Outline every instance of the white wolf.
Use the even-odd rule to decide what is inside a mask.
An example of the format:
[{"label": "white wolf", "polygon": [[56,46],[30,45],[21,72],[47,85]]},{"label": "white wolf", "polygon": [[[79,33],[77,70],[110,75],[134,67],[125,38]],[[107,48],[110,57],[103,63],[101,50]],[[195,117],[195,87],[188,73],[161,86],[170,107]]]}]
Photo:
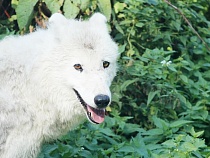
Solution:
[{"label": "white wolf", "polygon": [[49,25],[47,30],[39,30],[28,35],[15,37],[8,37],[0,42],[0,158],[32,158],[36,157],[42,143],[58,137],[73,129],[85,119],[85,114],[91,123],[99,123],[103,122],[105,113],[105,107],[110,104],[111,96],[109,87],[116,73],[117,46],[110,37],[106,24],[106,17],[99,13],[96,13],[87,21],[67,20],[63,15],[56,13],[49,20]]}]

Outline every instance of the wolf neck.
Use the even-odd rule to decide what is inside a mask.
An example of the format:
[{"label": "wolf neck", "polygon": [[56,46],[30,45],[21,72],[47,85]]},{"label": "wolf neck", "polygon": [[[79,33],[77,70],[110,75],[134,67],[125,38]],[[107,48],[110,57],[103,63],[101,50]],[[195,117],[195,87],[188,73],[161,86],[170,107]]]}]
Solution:
[{"label": "wolf neck", "polygon": [[[32,106],[26,103],[25,103],[21,105],[25,105],[25,107],[20,107],[23,108],[20,113],[20,117],[24,117],[28,116],[28,124],[30,124],[30,128],[37,131],[41,135],[43,135],[42,140],[46,140],[48,141],[52,139],[55,139],[73,129],[85,120],[86,116],[83,107],[78,103],[76,96],[75,97],[75,99],[70,100],[68,96],[70,96],[75,95],[74,92],[69,91],[68,93],[66,92],[61,92],[60,90],[56,89],[54,90],[60,93],[53,93],[52,89],[50,94],[48,94],[43,91],[35,94],[33,89],[39,89],[39,85],[34,85],[29,87],[27,86],[25,87],[27,90],[25,94],[24,93],[25,98],[29,99],[34,105]],[[44,122],[44,126],[40,127],[40,122]],[[32,117],[33,123],[29,122],[31,117]]]}]

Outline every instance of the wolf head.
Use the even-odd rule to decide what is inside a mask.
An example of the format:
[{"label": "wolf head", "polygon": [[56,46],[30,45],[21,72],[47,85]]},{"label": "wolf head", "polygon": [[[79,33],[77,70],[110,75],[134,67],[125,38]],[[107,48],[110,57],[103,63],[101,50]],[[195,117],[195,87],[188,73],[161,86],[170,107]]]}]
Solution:
[{"label": "wolf head", "polygon": [[[95,13],[88,21],[67,20],[63,15],[56,13],[49,20],[49,25],[48,30],[53,36],[52,47],[43,59],[41,63],[45,63],[41,72],[44,73],[43,80],[46,80],[45,85],[45,93],[50,92],[51,95],[63,98],[59,103],[67,103],[67,105],[58,106],[59,110],[63,110],[65,106],[70,106],[65,110],[68,111],[73,110],[79,106],[79,110],[86,114],[87,118],[93,123],[100,123],[104,121],[105,109],[111,102],[111,94],[109,88],[113,79],[116,74],[116,62],[118,54],[117,51],[117,46],[109,35],[105,16],[99,13]],[[50,84],[47,84],[47,80],[50,80]],[[50,96],[55,99],[55,97]]]}]

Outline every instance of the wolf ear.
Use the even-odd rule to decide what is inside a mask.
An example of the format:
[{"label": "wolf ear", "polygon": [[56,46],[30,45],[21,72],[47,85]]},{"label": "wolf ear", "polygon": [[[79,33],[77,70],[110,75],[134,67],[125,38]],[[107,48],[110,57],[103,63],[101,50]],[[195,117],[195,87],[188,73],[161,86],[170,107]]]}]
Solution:
[{"label": "wolf ear", "polygon": [[62,25],[68,22],[67,21],[67,20],[62,14],[58,13],[54,13],[49,19],[49,24],[52,25],[57,25],[55,26],[59,25]]},{"label": "wolf ear", "polygon": [[93,25],[98,26],[101,28],[106,29],[104,30],[108,30],[106,23],[107,21],[106,17],[102,14],[100,13],[94,13],[90,19],[89,20]]},{"label": "wolf ear", "polygon": [[59,13],[56,13],[52,15],[49,19],[49,28],[51,28],[55,34],[57,39],[60,40],[63,38],[61,37],[64,31],[66,31],[66,29],[65,29],[68,25],[68,21],[63,15]]}]

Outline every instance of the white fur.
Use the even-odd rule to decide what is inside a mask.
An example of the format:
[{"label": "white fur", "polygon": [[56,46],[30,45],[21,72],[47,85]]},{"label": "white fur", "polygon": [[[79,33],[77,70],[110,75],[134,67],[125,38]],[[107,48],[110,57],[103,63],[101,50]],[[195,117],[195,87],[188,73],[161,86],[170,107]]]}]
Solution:
[{"label": "white fur", "polygon": [[[7,37],[0,42],[0,158],[32,158],[36,157],[40,149],[41,144],[45,141],[49,141],[58,137],[73,129],[86,118],[85,111],[73,90],[74,87],[77,90],[88,105],[95,107],[94,98],[97,94],[105,94],[111,97],[109,87],[116,73],[117,46],[110,37],[107,30],[105,17],[99,13],[96,13],[87,21],[68,20],[60,14],[53,14],[49,21],[49,25],[47,30],[39,30],[33,33],[23,36]],[[82,72],[75,70],[74,64],[81,64],[83,68]],[[110,66],[104,70],[103,66],[103,61],[110,61]]]}]

